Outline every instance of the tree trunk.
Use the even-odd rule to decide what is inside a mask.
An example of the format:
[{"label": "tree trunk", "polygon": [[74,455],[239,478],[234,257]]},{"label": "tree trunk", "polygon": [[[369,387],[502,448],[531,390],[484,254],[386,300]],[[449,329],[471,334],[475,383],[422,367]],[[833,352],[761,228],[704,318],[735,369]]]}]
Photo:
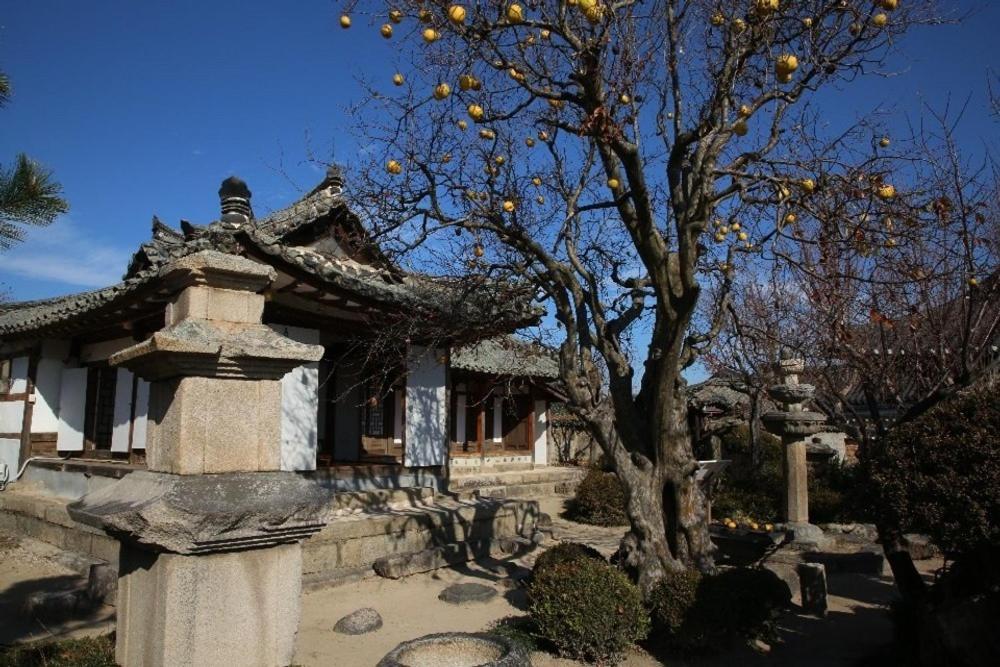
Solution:
[{"label": "tree trunk", "polygon": [[626,452],[624,461],[615,460],[616,472],[623,486],[626,498],[626,512],[632,529],[622,539],[617,558],[619,563],[636,582],[644,595],[648,595],[658,581],[668,572],[691,568],[709,572],[715,567],[712,555],[714,548],[709,537],[707,500],[696,478],[698,465],[693,455],[691,438],[684,421],[675,420],[670,439],[661,449],[670,455],[653,464],[642,457],[637,465]]}]

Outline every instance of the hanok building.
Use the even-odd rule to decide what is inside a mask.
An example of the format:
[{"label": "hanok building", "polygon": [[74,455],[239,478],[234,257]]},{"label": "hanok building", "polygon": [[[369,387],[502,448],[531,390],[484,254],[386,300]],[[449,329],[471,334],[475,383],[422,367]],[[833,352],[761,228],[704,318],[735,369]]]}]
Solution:
[{"label": "hanok building", "polygon": [[[168,304],[176,289],[173,263],[191,254],[206,251],[241,256],[272,267],[279,274],[266,293],[262,322],[295,341],[324,346],[323,360],[296,368],[282,379],[281,469],[308,472],[334,489],[363,485],[442,486],[450,465],[477,469],[495,462],[543,465],[547,462],[547,382],[558,376],[555,360],[542,349],[514,340],[507,335],[539,319],[525,294],[507,285],[471,280],[457,281],[406,272],[384,255],[343,200],[341,173],[333,167],[319,186],[291,206],[259,219],[252,214],[249,188],[236,178],[227,179],[220,190],[222,218],[202,228],[183,221],[179,232],[153,218],[153,238],[135,253],[121,282],[99,290],[46,300],[0,304],[0,459],[13,479],[25,465],[34,476],[64,474],[56,484],[75,486],[73,473],[101,468],[125,471],[144,466],[149,412],[149,385],[126,369],[108,364],[109,357],[163,330],[170,318],[166,308],[207,309],[207,303]],[[235,291],[227,310],[248,307]]]}]

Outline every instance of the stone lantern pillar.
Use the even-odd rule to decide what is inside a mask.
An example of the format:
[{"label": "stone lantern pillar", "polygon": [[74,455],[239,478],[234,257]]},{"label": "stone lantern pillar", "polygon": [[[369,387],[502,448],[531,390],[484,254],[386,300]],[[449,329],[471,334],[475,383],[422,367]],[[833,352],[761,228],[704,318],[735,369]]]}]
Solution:
[{"label": "stone lantern pillar", "polygon": [[280,377],[292,368],[321,358],[322,347],[294,342],[262,324],[263,291],[277,277],[273,269],[245,258],[204,250],[179,259],[165,268],[160,279],[175,295],[166,312],[166,327],[150,338],[113,356],[110,363],[124,366],[150,382],[148,470],[131,473],[112,486],[86,496],[68,509],[75,520],[101,528],[121,541],[120,553],[116,661],[127,667],[194,665],[274,666],[291,664],[300,613],[302,559],[300,542],[322,528],[323,491],[293,473],[280,471]]},{"label": "stone lantern pillar", "polygon": [[784,520],[795,533],[795,541],[819,542],[822,538],[822,530],[809,523],[808,506],[807,463],[807,437],[823,430],[826,419],[823,414],[805,410],[804,405],[814,396],[815,390],[814,386],[799,383],[799,375],[804,369],[804,360],[793,357],[789,350],[783,350],[780,366],[784,382],[769,388],[768,393],[783,409],[764,414],[761,419],[766,429],[781,438],[784,455],[784,473],[786,485],[784,501]]}]

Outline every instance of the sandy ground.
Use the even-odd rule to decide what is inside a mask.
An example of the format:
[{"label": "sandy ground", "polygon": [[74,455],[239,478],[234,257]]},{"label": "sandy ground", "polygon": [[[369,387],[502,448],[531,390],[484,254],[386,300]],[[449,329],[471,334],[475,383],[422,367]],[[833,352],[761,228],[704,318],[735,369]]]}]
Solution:
[{"label": "sandy ground", "polygon": [[[305,666],[372,667],[399,642],[440,631],[483,631],[498,619],[526,614],[524,592],[514,581],[525,574],[539,552],[535,552],[515,561],[493,561],[392,580],[371,577],[358,582],[305,594],[295,663]],[[703,658],[686,660],[670,658],[670,666],[749,665],[832,667],[855,665],[890,644],[892,627],[885,608],[896,595],[890,578],[846,574],[829,577],[829,613],[822,619],[799,614],[795,608],[780,621],[779,640],[765,655],[744,646]],[[80,576],[68,565],[64,554],[44,543],[0,537],[0,644],[37,638],[105,633],[114,629],[114,610],[109,607],[57,624],[30,619],[22,612],[25,597],[36,590],[55,590],[81,584]],[[554,520],[554,534],[558,539],[588,542],[607,554],[613,552],[624,529],[584,526],[559,518],[561,500],[551,499],[541,504]],[[476,582],[495,588],[499,594],[489,602],[455,606],[437,599],[444,587],[457,582]],[[372,607],[382,615],[384,626],[376,632],[360,636],[346,636],[332,631],[339,618],[362,607]],[[649,667],[666,664],[638,648],[626,657],[625,667]],[[579,664],[537,652],[533,657],[534,667],[566,667]],[[925,560],[917,565],[928,574],[940,563]]]},{"label": "sandy ground", "polygon": [[0,535],[0,645],[54,637],[104,634],[114,629],[114,608],[107,605],[67,620],[51,621],[29,617],[24,611],[25,600],[33,593],[77,588],[85,584],[85,580],[67,561],[73,560],[64,552],[41,541]]}]

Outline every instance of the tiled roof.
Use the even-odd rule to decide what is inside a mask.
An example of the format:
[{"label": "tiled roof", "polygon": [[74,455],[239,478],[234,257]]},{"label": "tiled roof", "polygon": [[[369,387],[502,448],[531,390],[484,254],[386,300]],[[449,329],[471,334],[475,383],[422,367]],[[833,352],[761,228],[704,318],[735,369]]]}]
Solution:
[{"label": "tiled roof", "polygon": [[[322,184],[292,206],[248,223],[217,221],[202,227],[182,221],[180,232],[153,218],[152,240],[142,245],[132,258],[122,282],[99,290],[38,301],[0,304],[0,336],[15,338],[54,333],[68,336],[101,321],[112,320],[126,307],[155,310],[170,296],[156,280],[169,262],[201,250],[214,250],[231,254],[254,254],[259,259],[299,270],[320,289],[324,287],[358,297],[389,312],[400,311],[420,313],[423,317],[463,325],[470,330],[479,325],[487,336],[535,321],[540,314],[510,286],[491,283],[464,283],[406,273],[389,264],[375,247],[364,249],[377,263],[368,264],[312,250],[297,244],[310,242],[330,228],[333,223],[344,224],[350,234],[361,243],[364,230],[340,195],[340,188]],[[136,305],[136,299],[145,299],[146,304]]]},{"label": "tiled roof", "polygon": [[452,368],[469,371],[501,375],[555,379],[559,377],[559,366],[554,351],[548,348],[523,342],[508,336],[502,336],[483,340],[477,343],[457,348],[452,351],[450,364]]}]

